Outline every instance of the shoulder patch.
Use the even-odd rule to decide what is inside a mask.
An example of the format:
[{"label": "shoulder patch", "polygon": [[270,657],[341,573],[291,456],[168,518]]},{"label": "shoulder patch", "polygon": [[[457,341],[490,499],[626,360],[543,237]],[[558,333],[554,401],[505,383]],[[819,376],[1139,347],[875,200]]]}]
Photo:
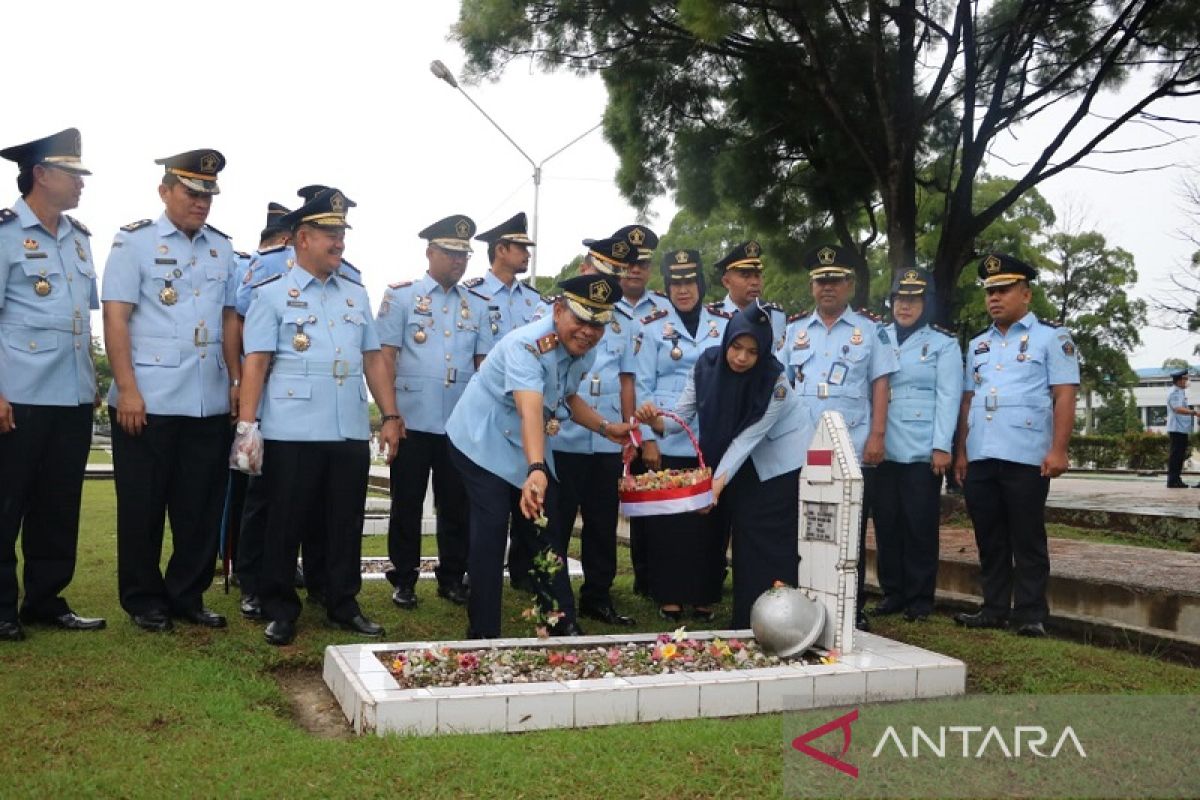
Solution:
[{"label": "shoulder patch", "polygon": [[281,243],[258,251],[260,255],[264,255],[276,252],[282,251],[287,245]]},{"label": "shoulder patch", "polygon": [[64,215],[71,224],[78,230],[86,236],[90,236],[91,234],[90,230],[80,221],[69,215]]},{"label": "shoulder patch", "polygon": [[8,208],[0,209],[0,224],[5,223],[17,218],[17,214]]},{"label": "shoulder patch", "polygon": [[633,319],[633,315],[628,311],[627,311],[619,305],[613,307],[615,312],[619,313],[623,315],[628,319]]},{"label": "shoulder patch", "polygon": [[389,288],[395,290],[405,288],[412,285],[414,283],[411,281],[403,281],[401,282],[392,283],[388,285]]},{"label": "shoulder patch", "polygon": [[762,302],[761,304],[763,308],[771,311],[775,311],[786,314],[785,310],[779,304],[772,302]]},{"label": "shoulder patch", "polygon": [[727,319],[732,319],[733,314],[723,309],[723,302],[711,303],[705,307],[709,312],[717,316]]},{"label": "shoulder patch", "polygon": [[468,293],[473,295],[485,301],[490,301],[491,297],[478,291],[474,288],[468,287],[467,289]]},{"label": "shoulder patch", "polygon": [[773,396],[774,400],[779,401],[786,399],[787,391],[785,384],[782,382],[778,382],[774,391]]},{"label": "shoulder patch", "polygon": [[234,255],[239,258],[244,259],[250,259],[253,257],[249,254],[241,251],[234,250]]},{"label": "shoulder patch", "polygon": [[949,329],[940,325],[931,323],[929,327],[933,330],[946,336],[953,338],[955,337],[955,333]]},{"label": "shoulder patch", "polygon": [[210,230],[215,233],[227,239],[231,239],[231,237],[218,229],[211,225],[206,223],[205,225],[205,229]]},{"label": "shoulder patch", "polygon": [[336,274],[341,278],[349,282],[359,286],[363,284],[352,274],[339,269]]},{"label": "shoulder patch", "polygon": [[544,354],[553,350],[557,347],[559,340],[557,334],[552,333],[537,339],[537,348],[540,354]]},{"label": "shoulder patch", "polygon": [[802,311],[787,317],[787,323],[790,324],[806,317],[809,315],[808,312]]},{"label": "shoulder patch", "polygon": [[147,218],[133,222],[121,227],[121,230],[127,232],[134,232],[152,224],[152,220]]},{"label": "shoulder patch", "polygon": [[252,289],[256,289],[279,279],[283,277],[284,273],[278,273],[254,284],[253,283]]},{"label": "shoulder patch", "polygon": [[560,299],[561,295],[553,294],[548,294],[546,295],[539,295],[540,300],[544,303],[549,306],[554,304]]},{"label": "shoulder patch", "polygon": [[484,277],[476,277],[467,280],[462,283],[462,285],[469,289],[477,287],[484,283]]},{"label": "shoulder patch", "polygon": [[1058,322],[1057,320],[1049,319],[1038,318],[1038,321],[1042,324],[1054,328],[1058,328],[1062,327],[1062,323]]},{"label": "shoulder patch", "polygon": [[652,290],[652,294],[665,299],[669,300],[669,296],[665,292],[658,290]]},{"label": "shoulder patch", "polygon": [[523,343],[523,347],[536,357],[540,357],[541,355],[537,348],[534,344],[526,342],[527,343]]},{"label": "shoulder patch", "polygon": [[641,324],[648,324],[654,321],[662,318],[668,315],[669,312],[664,308],[658,308],[640,320]]},{"label": "shoulder patch", "polygon": [[877,329],[877,337],[882,344],[890,344],[890,338],[884,325],[879,325]]},{"label": "shoulder patch", "polygon": [[856,313],[875,322],[880,322],[881,318],[875,313],[864,307],[856,310]]}]

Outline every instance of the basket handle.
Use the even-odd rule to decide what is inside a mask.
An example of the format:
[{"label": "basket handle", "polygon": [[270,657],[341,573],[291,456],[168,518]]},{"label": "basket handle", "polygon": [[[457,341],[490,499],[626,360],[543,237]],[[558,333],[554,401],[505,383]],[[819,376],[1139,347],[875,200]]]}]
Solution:
[{"label": "basket handle", "polygon": [[[659,409],[660,415],[671,419],[678,423],[687,435],[697,455],[700,469],[706,469],[705,461],[697,440],[692,430],[681,417],[670,411]],[[634,456],[634,449],[641,444],[638,428],[640,424],[636,417],[631,417],[629,421],[632,427],[631,434],[633,446],[626,448],[623,453],[624,471],[624,476],[630,476],[630,464]]]}]

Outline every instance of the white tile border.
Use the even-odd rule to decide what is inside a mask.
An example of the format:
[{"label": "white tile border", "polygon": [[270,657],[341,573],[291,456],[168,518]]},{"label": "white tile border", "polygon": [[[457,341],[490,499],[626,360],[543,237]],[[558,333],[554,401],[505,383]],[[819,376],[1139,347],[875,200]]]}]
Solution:
[{"label": "white tile border", "polygon": [[[784,665],[751,669],[490,686],[472,686],[402,690],[375,655],[380,652],[443,646],[453,649],[610,646],[654,641],[659,633],[589,636],[547,640],[533,638],[480,641],[378,643],[330,646],[325,650],[324,679],[356,733],[419,735],[506,732],[768,713],[833,705],[952,696],[965,693],[966,666],[959,660],[873,635],[862,634],[855,654],[828,665]],[[690,638],[754,638],[750,630],[689,632]]]}]

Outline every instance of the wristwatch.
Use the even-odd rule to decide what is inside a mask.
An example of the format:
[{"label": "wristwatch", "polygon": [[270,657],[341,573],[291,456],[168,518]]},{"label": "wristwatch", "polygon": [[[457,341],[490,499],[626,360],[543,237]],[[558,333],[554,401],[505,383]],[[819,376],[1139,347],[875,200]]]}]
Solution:
[{"label": "wristwatch", "polygon": [[541,461],[530,463],[527,469],[527,477],[531,475],[536,471],[541,471],[549,479],[549,471],[546,463]]},{"label": "wristwatch", "polygon": [[236,426],[236,433],[239,435],[243,435],[248,433],[256,428],[257,424],[256,422],[243,421],[239,421]]},{"label": "wristwatch", "polygon": [[393,420],[398,421],[402,418],[398,415],[383,415],[381,418],[381,424]]},{"label": "wristwatch", "polygon": [[597,432],[601,435],[607,435],[607,430],[609,423],[607,419],[602,419]]}]

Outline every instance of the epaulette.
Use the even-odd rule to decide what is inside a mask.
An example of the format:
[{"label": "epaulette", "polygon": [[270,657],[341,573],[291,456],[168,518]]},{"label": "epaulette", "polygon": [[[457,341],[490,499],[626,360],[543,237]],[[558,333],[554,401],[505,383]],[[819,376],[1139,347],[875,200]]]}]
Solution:
[{"label": "epaulette", "polygon": [[790,324],[799,320],[809,315],[807,312],[800,312],[787,317],[787,323]]},{"label": "epaulette", "polygon": [[343,272],[339,269],[337,275],[341,278],[347,281],[356,285],[362,286],[363,284],[359,280],[349,273]]},{"label": "epaulette", "polygon": [[764,308],[768,310],[777,311],[786,315],[786,313],[782,306],[776,303],[772,302],[762,302],[761,305]]},{"label": "epaulette", "polygon": [[4,208],[0,210],[0,224],[8,222],[17,218],[16,213],[10,209]]},{"label": "epaulette", "polygon": [[250,254],[240,251],[235,250],[234,253],[236,257],[244,259],[251,259],[252,257]]},{"label": "epaulette", "polygon": [[660,297],[669,301],[669,296],[665,292],[657,290],[652,290],[652,294],[656,295]]},{"label": "epaulette", "polygon": [[284,277],[284,273],[277,273],[253,285],[251,289],[256,289]]},{"label": "epaulette", "polygon": [[473,295],[489,303],[492,297],[490,296],[478,291],[474,288],[468,287],[467,289],[468,293]]},{"label": "epaulette", "polygon": [[1049,327],[1057,328],[1062,327],[1062,323],[1056,320],[1049,319],[1037,318],[1040,323]]},{"label": "epaulette", "polygon": [[968,339],[972,340],[982,335],[991,329],[990,325],[972,334]]},{"label": "epaulette", "polygon": [[875,313],[864,307],[856,310],[856,313],[875,322],[882,322],[881,317]]},{"label": "epaulette", "polygon": [[560,299],[561,295],[555,294],[549,294],[545,295],[538,295],[543,303],[549,306],[553,305]]},{"label": "epaulette", "polygon": [[667,316],[669,312],[664,308],[658,308],[643,318],[639,321],[644,325]]},{"label": "epaulette", "polygon": [[469,289],[477,287],[484,283],[484,277],[476,277],[467,280],[462,283],[462,285]]},{"label": "epaulette", "polygon": [[622,308],[618,305],[613,306],[613,310],[627,317],[627,319],[633,319],[633,315],[628,311]]},{"label": "epaulette", "polygon": [[90,231],[83,223],[69,215],[64,215],[73,226],[82,233],[87,236],[91,235]]},{"label": "epaulette", "polygon": [[706,306],[705,307],[709,312],[717,316],[727,319],[732,319],[733,314],[727,311],[722,308],[722,303],[713,303]]},{"label": "epaulette", "polygon": [[121,230],[127,232],[134,232],[152,224],[152,220],[147,218],[133,222],[121,227]]},{"label": "epaulette", "polygon": [[949,329],[944,327],[940,325],[931,323],[929,326],[933,330],[943,334],[952,338],[955,338],[955,333]]},{"label": "epaulette", "polygon": [[284,249],[287,245],[281,243],[271,247],[258,251],[260,255],[264,255],[280,251]]},{"label": "epaulette", "polygon": [[341,262],[342,265],[348,267],[356,273],[361,274],[361,270],[360,270],[350,262],[343,258]]},{"label": "epaulette", "polygon": [[233,238],[216,228],[210,224],[205,223],[205,228],[227,239]]},{"label": "epaulette", "polygon": [[557,334],[552,333],[537,339],[537,348],[541,354],[549,352],[556,348],[559,342]]},{"label": "epaulette", "polygon": [[411,281],[401,281],[403,282],[392,283],[388,285],[389,289],[398,290],[412,285],[414,283]]}]

